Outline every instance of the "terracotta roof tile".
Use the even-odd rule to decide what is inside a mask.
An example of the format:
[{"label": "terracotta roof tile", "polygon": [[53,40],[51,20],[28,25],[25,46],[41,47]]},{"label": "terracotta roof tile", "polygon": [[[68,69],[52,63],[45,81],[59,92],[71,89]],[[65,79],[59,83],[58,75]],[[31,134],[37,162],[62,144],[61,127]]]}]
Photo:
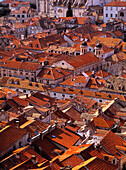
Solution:
[{"label": "terracotta roof tile", "polygon": [[57,155],[55,151],[55,149],[59,149],[51,142],[50,141],[50,140],[45,137],[44,138],[43,140],[38,140],[34,142],[35,146],[40,147],[43,151],[44,153],[50,157],[50,159],[55,158]]},{"label": "terracotta roof tile", "polygon": [[105,6],[113,6],[122,7],[126,7],[126,2],[122,1],[118,2],[113,1],[104,5]]},{"label": "terracotta roof tile", "polygon": [[117,170],[118,168],[118,166],[116,165],[112,165],[114,164],[110,163],[107,161],[97,158],[96,157],[93,161],[89,162],[90,163],[86,165],[87,168],[91,170],[102,170],[100,169],[105,170],[111,170],[109,169],[113,170]]},{"label": "terracotta roof tile", "polygon": [[74,134],[74,133],[67,131],[68,130],[58,128],[58,129],[53,130],[50,134],[47,135],[47,139],[48,138],[57,143],[67,148],[68,148],[74,145],[80,138],[79,136]]},{"label": "terracotta roof tile", "polygon": [[103,120],[105,119],[99,117],[95,117],[93,120],[94,125],[97,127],[107,128],[111,128],[113,126],[114,122],[113,123],[110,127],[109,124],[105,121],[107,120]]},{"label": "terracotta roof tile", "polygon": [[27,134],[27,131],[19,128],[14,128],[16,127],[9,126],[8,128],[4,129],[1,131],[0,132],[0,151],[2,151],[11,145],[16,141],[22,137]]},{"label": "terracotta roof tile", "polygon": [[94,63],[99,61],[99,60],[93,53],[89,52],[89,53],[74,57],[71,61],[71,59],[66,60],[64,60],[75,68],[79,67],[83,65],[89,65],[89,64],[94,62]]},{"label": "terracotta roof tile", "polygon": [[116,145],[123,146],[124,146],[123,143],[126,143],[122,138],[113,133],[114,132],[109,131],[105,137],[101,140],[100,144],[112,155],[116,157],[118,158],[116,159],[119,159],[124,156],[120,151],[115,148]]},{"label": "terracotta roof tile", "polygon": [[27,62],[22,62],[14,61],[16,62],[12,61],[10,61],[6,62],[6,63],[2,65],[2,67],[11,68],[13,68],[25,70],[36,71],[37,70],[39,65],[41,64],[37,63]]}]

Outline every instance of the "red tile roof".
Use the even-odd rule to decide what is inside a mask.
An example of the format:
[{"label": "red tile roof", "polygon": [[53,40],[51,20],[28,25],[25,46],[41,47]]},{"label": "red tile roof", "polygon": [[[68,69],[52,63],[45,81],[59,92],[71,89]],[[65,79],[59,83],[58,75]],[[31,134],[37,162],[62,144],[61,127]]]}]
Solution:
[{"label": "red tile roof", "polygon": [[88,164],[86,166],[88,169],[93,170],[117,170],[118,168],[118,166],[116,165],[112,165],[114,164],[107,162],[109,161],[102,160],[98,158],[96,158]]},{"label": "red tile roof", "polygon": [[110,131],[109,131],[105,137],[104,137],[100,143],[110,154],[116,157],[118,158],[116,159],[119,159],[124,156],[120,151],[115,148],[116,145],[123,146],[124,146],[123,143],[126,143],[125,140],[122,139],[122,138]]},{"label": "red tile roof", "polygon": [[13,100],[21,106],[25,107],[26,106],[30,103],[23,99],[18,98],[20,97],[14,96],[16,97],[12,97],[12,101]]},{"label": "red tile roof", "polygon": [[84,161],[75,155],[70,155],[72,156],[68,157],[62,161],[61,162],[64,167],[68,166],[68,165],[73,167],[77,166],[77,165],[82,163]]},{"label": "red tile roof", "polygon": [[10,126],[5,129],[2,129],[2,131],[0,131],[0,151],[2,151],[8,147],[21,138],[28,133],[26,132],[28,131],[19,128],[15,128],[15,127]]},{"label": "red tile roof", "polygon": [[72,73],[68,72],[65,70],[58,68],[51,68],[47,69],[44,69],[36,76],[44,79],[50,79],[54,80],[59,79],[68,75]]},{"label": "red tile roof", "polygon": [[3,67],[12,69],[10,68],[14,69],[12,68],[24,70],[36,71],[38,68],[40,64],[39,63],[25,62],[11,61],[9,61],[7,62],[1,66]]},{"label": "red tile roof", "polygon": [[38,140],[34,142],[34,145],[42,149],[45,154],[49,156],[47,157],[50,157],[50,159],[55,158],[57,156],[56,152],[53,152],[57,149],[58,149],[50,140],[45,137],[44,138],[43,140]]},{"label": "red tile roof", "polygon": [[114,125],[114,121],[110,126],[105,119],[104,121],[104,118],[96,117],[95,117],[93,120],[93,124],[97,127],[107,128],[109,129]]},{"label": "red tile roof", "polygon": [[47,139],[48,138],[57,143],[67,148],[68,148],[74,145],[80,138],[78,135],[76,135],[73,133],[64,129],[58,128],[54,130],[49,134],[47,135]]},{"label": "red tile roof", "polygon": [[95,75],[96,76],[104,78],[109,76],[109,73],[106,72],[102,70],[100,70],[96,72]]},{"label": "red tile roof", "polygon": [[75,68],[79,67],[83,65],[88,65],[94,62],[94,63],[99,61],[99,58],[94,55],[93,53],[89,52],[89,53],[74,57],[71,61],[71,59],[65,60],[65,61]]},{"label": "red tile roof", "polygon": [[71,107],[64,113],[69,116],[71,120],[76,121],[81,121],[81,113],[76,110],[75,108]]},{"label": "red tile roof", "polygon": [[120,7],[126,7],[126,2],[122,1],[118,2],[113,1],[104,5],[105,6],[110,6],[117,7],[115,6]]}]

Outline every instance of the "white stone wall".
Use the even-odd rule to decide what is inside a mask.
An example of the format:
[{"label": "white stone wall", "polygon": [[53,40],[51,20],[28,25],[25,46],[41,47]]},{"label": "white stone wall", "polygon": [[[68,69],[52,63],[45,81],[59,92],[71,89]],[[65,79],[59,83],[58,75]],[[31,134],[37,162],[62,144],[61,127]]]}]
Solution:
[{"label": "white stone wall", "polygon": [[[62,93],[60,92],[50,91],[50,97],[54,97],[58,99],[65,99],[66,98],[71,99],[71,96],[75,97],[76,96],[80,94],[75,94],[69,93],[69,94],[64,92]],[[108,100],[110,99],[99,98],[88,96],[84,96],[87,97],[96,101],[97,102],[103,103],[107,100]],[[112,100],[111,98],[110,100]],[[82,94],[82,96],[83,96],[83,95]]]},{"label": "white stone wall", "polygon": [[[103,19],[104,23],[107,23],[108,20],[110,20],[110,18],[118,18],[118,12],[122,9],[126,9],[126,7],[117,7],[111,6],[113,7],[109,6],[104,6],[103,15]],[[109,16],[106,16],[107,15]]]},{"label": "white stone wall", "polygon": [[107,53],[104,54],[103,59],[107,59],[106,58],[113,55],[114,53],[114,51],[114,50]]},{"label": "white stone wall", "polygon": [[52,65],[55,67],[56,67],[65,69],[74,70],[74,67],[73,67],[65,61],[63,60],[58,62],[57,62]]}]

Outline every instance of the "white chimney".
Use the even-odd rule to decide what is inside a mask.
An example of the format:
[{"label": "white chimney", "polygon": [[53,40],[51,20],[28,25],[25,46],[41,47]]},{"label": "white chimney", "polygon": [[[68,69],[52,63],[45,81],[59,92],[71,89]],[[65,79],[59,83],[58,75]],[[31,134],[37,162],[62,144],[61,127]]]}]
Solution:
[{"label": "white chimney", "polygon": [[13,24],[13,29],[15,29],[15,24]]},{"label": "white chimney", "polygon": [[21,35],[21,39],[23,40],[24,39],[24,35]]},{"label": "white chimney", "polygon": [[11,91],[8,91],[8,99],[11,99],[12,98]]}]

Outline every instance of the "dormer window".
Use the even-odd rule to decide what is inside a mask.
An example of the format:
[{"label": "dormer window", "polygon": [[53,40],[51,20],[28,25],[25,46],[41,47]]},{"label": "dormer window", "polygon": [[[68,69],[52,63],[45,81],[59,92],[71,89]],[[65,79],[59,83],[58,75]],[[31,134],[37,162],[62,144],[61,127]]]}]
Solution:
[{"label": "dormer window", "polygon": [[38,44],[36,44],[35,47],[38,48]]},{"label": "dormer window", "polygon": [[37,84],[34,85],[37,87],[39,87],[39,85]]},{"label": "dormer window", "polygon": [[32,47],[32,44],[29,44],[29,47]]},{"label": "dormer window", "polygon": [[51,71],[50,73],[50,69],[47,73],[47,75],[50,75]]},{"label": "dormer window", "polygon": [[32,86],[32,83],[29,83],[29,86]]},{"label": "dormer window", "polygon": [[9,81],[10,84],[14,84],[14,80],[12,79],[10,80]]},{"label": "dormer window", "polygon": [[19,80],[17,80],[13,83],[15,84],[19,84]]}]

